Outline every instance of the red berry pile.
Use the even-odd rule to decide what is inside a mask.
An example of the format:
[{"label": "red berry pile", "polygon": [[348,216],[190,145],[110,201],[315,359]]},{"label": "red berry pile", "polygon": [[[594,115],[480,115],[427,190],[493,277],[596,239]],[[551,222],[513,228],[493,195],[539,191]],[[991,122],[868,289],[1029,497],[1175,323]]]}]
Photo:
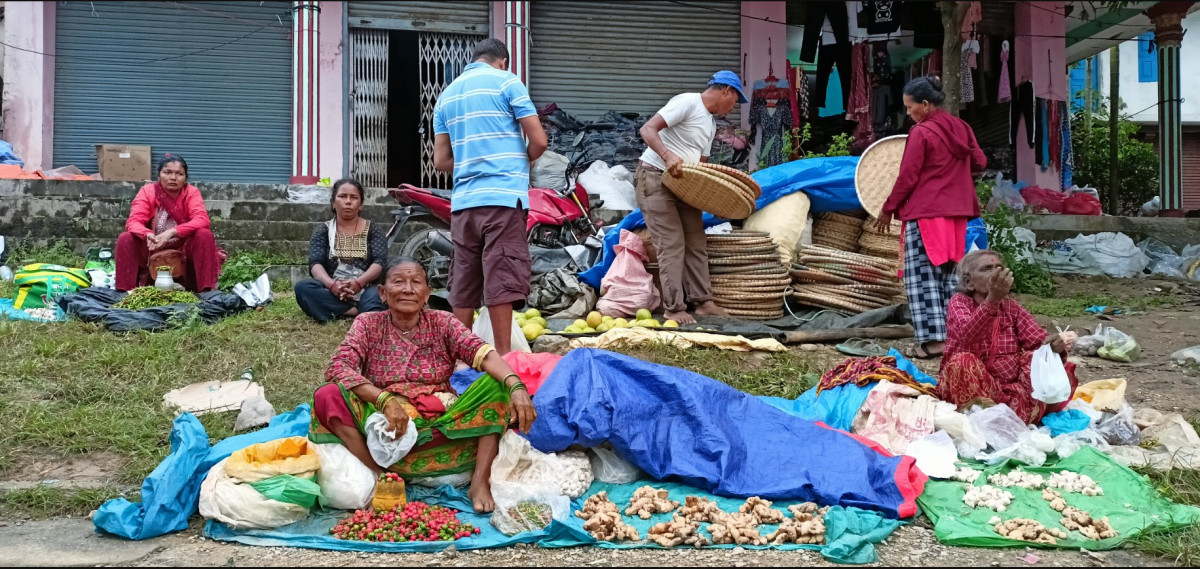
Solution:
[{"label": "red berry pile", "polygon": [[481,533],[480,529],[461,522],[455,517],[458,511],[440,506],[430,506],[422,502],[410,502],[404,506],[388,510],[358,510],[351,516],[339,521],[330,531],[337,539],[377,542],[451,541]]},{"label": "red berry pile", "polygon": [[400,482],[402,479],[398,473],[392,472],[381,472],[378,477],[379,482]]}]

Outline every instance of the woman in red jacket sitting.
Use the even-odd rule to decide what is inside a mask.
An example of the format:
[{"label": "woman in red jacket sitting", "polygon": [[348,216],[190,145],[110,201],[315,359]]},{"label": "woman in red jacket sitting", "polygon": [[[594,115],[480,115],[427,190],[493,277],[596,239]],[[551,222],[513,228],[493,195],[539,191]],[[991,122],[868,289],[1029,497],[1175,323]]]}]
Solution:
[{"label": "woman in red jacket sitting", "polygon": [[215,290],[225,254],[217,246],[210,228],[211,222],[198,188],[187,183],[188,167],[183,158],[167,154],[159,163],[158,182],[143,186],[133,200],[125,231],[118,237],[115,258],[115,286],[117,290],[126,291],[150,284],[154,267],[149,266],[151,257],[163,251],[178,251],[182,257],[183,277],[180,283],[188,290],[195,292]]},{"label": "woman in red jacket sitting", "polygon": [[927,358],[939,356],[945,348],[947,304],[956,287],[955,266],[965,253],[966,226],[969,220],[981,214],[972,174],[986,167],[986,159],[967,123],[940,108],[945,98],[940,78],[920,77],[909,82],[904,89],[903,101],[908,115],[917,123],[910,130],[902,159],[899,175],[879,217],[879,228],[886,231],[894,217],[904,221],[904,256],[903,279],[918,344],[904,354],[911,358]]}]

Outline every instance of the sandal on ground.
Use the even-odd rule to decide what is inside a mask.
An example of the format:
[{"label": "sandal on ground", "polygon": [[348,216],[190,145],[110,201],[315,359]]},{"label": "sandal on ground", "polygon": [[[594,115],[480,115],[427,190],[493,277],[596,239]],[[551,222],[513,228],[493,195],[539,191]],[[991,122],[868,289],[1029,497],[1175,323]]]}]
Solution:
[{"label": "sandal on ground", "polygon": [[834,347],[840,352],[852,356],[866,357],[881,356],[887,355],[888,351],[882,347],[874,340],[862,338],[851,338]]},{"label": "sandal on ground", "polygon": [[940,357],[943,352],[941,351],[934,353],[928,351],[922,343],[908,348],[907,348],[902,352],[905,357],[911,359],[930,359]]}]

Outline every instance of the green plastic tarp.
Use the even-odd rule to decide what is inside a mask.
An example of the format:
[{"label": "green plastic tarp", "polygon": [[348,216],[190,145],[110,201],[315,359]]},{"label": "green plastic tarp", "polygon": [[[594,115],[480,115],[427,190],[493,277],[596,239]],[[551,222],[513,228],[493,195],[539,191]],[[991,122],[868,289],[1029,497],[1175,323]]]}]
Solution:
[{"label": "green plastic tarp", "polygon": [[1023,467],[1010,461],[985,470],[974,485],[984,485],[988,475],[1010,471],[1020,467],[1028,472],[1041,474],[1048,479],[1051,474],[1065,470],[1088,475],[1103,489],[1103,495],[1090,497],[1075,493],[1061,492],[1067,504],[1086,511],[1096,518],[1107,516],[1119,536],[1099,541],[1089,540],[1076,531],[1069,531],[1067,539],[1058,541],[1057,546],[1038,544],[1001,537],[988,522],[995,515],[1006,521],[1015,518],[1031,518],[1050,528],[1066,529],[1059,523],[1062,514],[1052,510],[1040,491],[1013,487],[1003,488],[1013,494],[1013,501],[1002,514],[986,508],[969,508],[962,502],[968,483],[946,480],[930,480],[917,502],[934,524],[936,537],[942,544],[984,547],[1002,547],[1083,548],[1091,550],[1114,549],[1149,528],[1169,529],[1200,522],[1200,508],[1176,504],[1165,498],[1142,476],[1091,447],[1084,447],[1069,457],[1040,467]]},{"label": "green plastic tarp", "polygon": [[252,487],[267,498],[282,502],[296,504],[311,510],[319,500],[323,500],[320,487],[317,483],[315,477],[298,477],[291,475],[279,475],[259,481],[247,483]]}]

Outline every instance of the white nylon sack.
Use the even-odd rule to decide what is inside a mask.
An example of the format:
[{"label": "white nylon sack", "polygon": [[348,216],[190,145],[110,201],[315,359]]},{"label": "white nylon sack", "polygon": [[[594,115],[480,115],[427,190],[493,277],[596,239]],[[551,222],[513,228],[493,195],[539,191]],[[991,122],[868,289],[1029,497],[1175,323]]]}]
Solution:
[{"label": "white nylon sack", "polygon": [[[472,332],[486,343],[495,346],[494,334],[487,307],[482,307],[477,318],[472,328]],[[514,320],[511,327],[511,350],[530,353],[532,350],[521,329]]]},{"label": "white nylon sack", "polygon": [[309,516],[309,510],[300,505],[273,500],[265,497],[250,485],[236,482],[225,473],[226,458],[214,466],[207,475],[201,485],[199,499],[199,513],[207,519],[215,519],[224,523],[235,529],[271,529],[299,521]]},{"label": "white nylon sack", "polygon": [[566,156],[550,151],[546,151],[532,165],[530,176],[531,187],[559,190],[565,188],[567,183],[566,176],[566,171],[569,161]]},{"label": "white nylon sack", "polygon": [[378,465],[385,469],[398,462],[408,454],[415,445],[418,437],[417,429],[413,420],[409,419],[408,426],[403,436],[397,438],[394,430],[389,430],[390,425],[385,415],[377,411],[367,418],[364,427],[366,433],[367,445],[372,457]]},{"label": "white nylon sack", "polygon": [[1105,274],[1115,278],[1131,278],[1140,276],[1151,260],[1136,246],[1131,238],[1122,233],[1105,232],[1091,235],[1079,235],[1075,238],[1065,240],[1065,243],[1077,252],[1090,254]]},{"label": "white nylon sack", "polygon": [[778,248],[784,266],[790,266],[795,252],[795,245],[800,239],[806,228],[810,206],[810,200],[804,192],[795,192],[778,199],[752,214],[744,223],[744,230],[767,232]]},{"label": "white nylon sack", "polygon": [[1071,392],[1070,382],[1060,356],[1053,352],[1049,344],[1044,344],[1032,355],[1031,368],[1031,381],[1033,389],[1032,397],[1047,404],[1054,404],[1066,401],[1070,398]]},{"label": "white nylon sack", "polygon": [[355,510],[368,507],[372,502],[376,479],[374,473],[347,449],[342,444],[329,443],[313,445],[322,465],[317,478],[326,507],[334,509]]}]

